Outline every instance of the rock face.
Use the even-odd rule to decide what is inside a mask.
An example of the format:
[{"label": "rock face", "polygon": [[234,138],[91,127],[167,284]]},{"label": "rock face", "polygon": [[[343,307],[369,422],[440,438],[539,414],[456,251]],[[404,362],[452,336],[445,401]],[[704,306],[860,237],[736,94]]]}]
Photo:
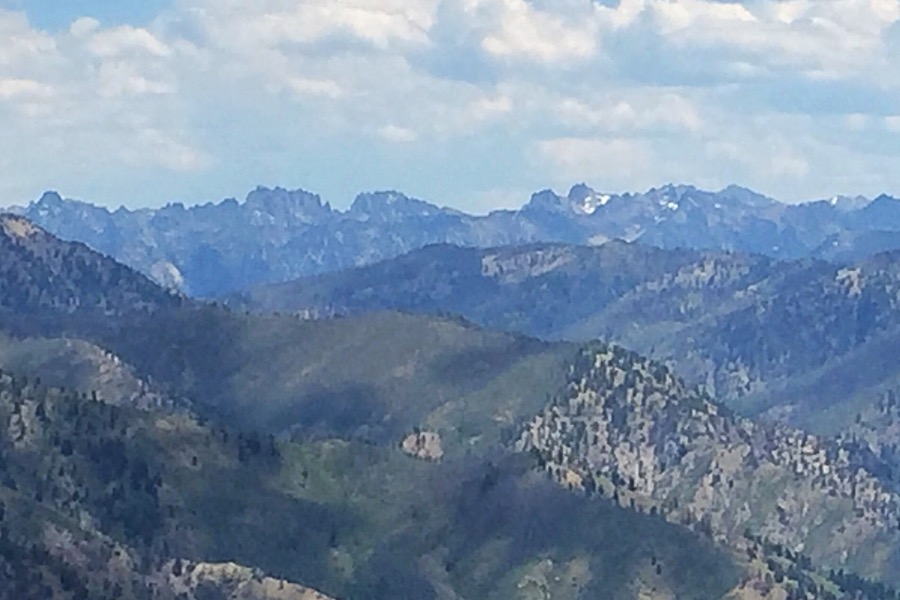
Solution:
[{"label": "rock face", "polygon": [[169,575],[168,580],[169,585],[179,592],[196,597],[205,590],[207,594],[211,592],[219,594],[215,597],[225,600],[334,600],[329,597],[314,590],[284,580],[268,577],[257,570],[233,563],[203,563],[193,564],[189,562],[182,564],[176,569],[174,561],[168,565],[170,574],[174,570],[181,571],[181,576]]},{"label": "rock face", "polygon": [[[162,600],[203,600],[210,598],[225,600],[334,600],[320,592],[288,581],[267,576],[260,570],[231,562],[227,563],[198,562],[180,559],[158,559],[149,567],[134,550],[96,532],[74,532],[46,523],[43,529],[42,543],[46,553],[44,560],[52,566],[63,565],[62,572],[78,573],[83,582],[63,584],[63,589],[57,595],[51,592],[43,600],[68,598],[64,590],[67,585],[75,590],[76,598],[80,587],[91,598],[100,598],[92,588],[97,585],[94,580],[102,581],[104,587],[116,593],[118,598],[158,598]],[[70,573],[69,580],[78,580]]]},{"label": "rock face", "polygon": [[752,533],[797,552],[808,553],[816,561],[834,568],[850,566],[863,574],[880,575],[890,570],[897,555],[899,496],[892,490],[893,482],[881,480],[858,462],[854,450],[793,429],[759,425],[735,416],[685,386],[665,367],[612,347],[585,351],[571,370],[568,391],[525,427],[517,447],[535,454],[549,475],[564,485],[613,498],[624,505],[661,514],[672,521],[695,525],[727,541]]},{"label": "rock face", "polygon": [[442,458],[444,454],[440,435],[435,432],[421,431],[410,434],[402,441],[401,448],[408,454],[417,458],[428,460],[438,460]]},{"label": "rock face", "polygon": [[900,247],[900,203],[884,195],[871,203],[863,199],[835,199],[790,206],[736,186],[712,193],[683,185],[668,185],[637,194],[603,194],[579,183],[565,197],[548,190],[536,193],[522,209],[475,216],[444,208],[391,191],[360,194],[347,211],[337,211],[314,194],[301,190],[257,187],[242,204],[233,199],[188,208],[177,203],[153,210],[108,210],[83,202],[63,199],[52,191],[20,211],[35,223],[65,239],[78,240],[191,295],[214,296],[256,285],[370,263],[438,242],[483,247],[546,241],[593,245],[617,238],[661,247],[736,250],[763,254],[781,259],[805,257],[845,259]]}]

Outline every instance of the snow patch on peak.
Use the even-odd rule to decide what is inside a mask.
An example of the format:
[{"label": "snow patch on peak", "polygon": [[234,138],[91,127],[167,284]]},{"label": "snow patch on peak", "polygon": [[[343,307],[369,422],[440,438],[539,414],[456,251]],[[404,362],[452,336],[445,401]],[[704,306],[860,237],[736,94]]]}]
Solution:
[{"label": "snow patch on peak", "polygon": [[670,195],[669,191],[665,191],[658,199],[658,204],[660,208],[667,209],[671,211],[677,211],[680,207],[678,195]]},{"label": "snow patch on peak", "polygon": [[606,205],[611,200],[612,196],[608,194],[601,194],[584,184],[578,184],[571,189],[568,195],[569,203],[575,213],[585,215],[592,215],[601,207]]},{"label": "snow patch on peak", "polygon": [[607,194],[599,194],[593,193],[583,199],[581,204],[577,207],[582,214],[589,215],[594,214],[597,210],[599,208],[606,205],[610,201],[611,196]]},{"label": "snow patch on peak", "polygon": [[825,201],[829,205],[841,211],[848,212],[861,209],[868,205],[870,202],[865,196],[854,196],[836,195]]}]

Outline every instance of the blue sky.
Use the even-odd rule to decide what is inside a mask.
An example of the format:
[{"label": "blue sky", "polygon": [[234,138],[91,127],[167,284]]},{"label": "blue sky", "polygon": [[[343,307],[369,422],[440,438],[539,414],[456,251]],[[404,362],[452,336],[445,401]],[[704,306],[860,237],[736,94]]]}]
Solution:
[{"label": "blue sky", "polygon": [[76,2],[61,0],[0,0],[0,8],[11,10],[25,11],[30,21],[35,27],[50,31],[66,30],[74,20],[84,16],[91,16],[106,26],[125,25],[144,25],[149,23],[164,9],[170,7],[171,2],[164,0],[143,0],[139,1],[129,0],[114,1],[102,0],[80,0]]},{"label": "blue sky", "polygon": [[306,188],[343,208],[360,190],[395,189],[441,204],[479,212],[522,204],[533,190],[550,187],[563,191],[581,180],[602,191],[641,190],[671,181],[717,189],[736,182],[789,202],[847,194],[900,193],[900,0],[603,0],[198,0],[94,2],[0,0],[0,205],[28,202],[47,189],[113,206],[156,206],[172,201],[201,202],[243,195],[258,184]]}]

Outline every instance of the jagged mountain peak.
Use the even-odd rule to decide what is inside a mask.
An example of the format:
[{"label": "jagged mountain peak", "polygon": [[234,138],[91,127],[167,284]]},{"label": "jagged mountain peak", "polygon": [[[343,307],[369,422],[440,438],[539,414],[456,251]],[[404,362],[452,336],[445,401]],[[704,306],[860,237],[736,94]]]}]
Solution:
[{"label": "jagged mountain peak", "polygon": [[827,204],[835,208],[840,211],[847,212],[853,211],[865,208],[871,201],[870,199],[862,195],[851,196],[841,195],[836,195],[826,200]]},{"label": "jagged mountain peak", "polygon": [[528,203],[523,208],[524,211],[557,211],[565,208],[565,204],[564,199],[557,194],[551,189],[547,188],[539,191],[532,194]]},{"label": "jagged mountain peak", "polygon": [[777,201],[765,195],[745,187],[734,184],[732,184],[715,193],[716,197],[732,201],[750,207],[757,207],[762,208],[778,204]]},{"label": "jagged mountain peak", "polygon": [[323,204],[319,195],[300,188],[294,189],[289,189],[278,186],[271,188],[260,185],[247,194],[246,203],[250,206],[264,206],[277,201],[284,202],[290,202],[304,205],[311,204],[321,206]]},{"label": "jagged mountain peak", "polygon": [[885,193],[881,193],[873,199],[871,204],[879,203],[888,204],[895,204],[898,202],[898,198],[892,196]]},{"label": "jagged mountain peak", "polygon": [[25,215],[33,220],[37,218],[44,219],[50,222],[54,220],[64,221],[73,218],[80,219],[90,223],[94,228],[99,220],[105,220],[108,215],[108,210],[85,201],[67,198],[63,198],[56,190],[48,190],[36,201],[26,207]]},{"label": "jagged mountain peak", "polygon": [[593,188],[589,186],[583,181],[572,186],[569,191],[568,196],[570,200],[578,201],[590,196],[591,195],[597,193]]},{"label": "jagged mountain peak", "polygon": [[36,205],[47,207],[63,206],[64,201],[60,194],[54,190],[48,190],[43,193],[40,199],[36,201]]},{"label": "jagged mountain peak", "polygon": [[650,188],[647,193],[651,194],[655,193],[660,194],[672,195],[679,197],[685,194],[694,192],[698,190],[695,186],[687,184],[672,183],[668,183],[658,187]]},{"label": "jagged mountain peak", "polygon": [[733,184],[727,186],[718,191],[708,191],[689,184],[679,184],[672,183],[656,188],[652,188],[646,192],[645,196],[658,199],[659,205],[674,210],[674,205],[681,206],[685,201],[689,201],[690,206],[697,207],[713,208],[717,211],[728,210],[764,209],[779,205],[778,201],[748,188]]},{"label": "jagged mountain peak", "polygon": [[606,205],[613,197],[612,195],[598,192],[584,183],[580,183],[571,187],[566,196],[561,196],[551,189],[544,189],[533,194],[528,202],[522,209],[523,213],[542,214],[554,214],[584,216],[591,216],[601,207]]},{"label": "jagged mountain peak", "polygon": [[282,225],[287,225],[294,222],[303,224],[318,222],[333,215],[330,204],[324,203],[319,195],[301,189],[291,190],[279,187],[271,188],[260,186],[248,194],[245,203],[245,208],[251,212],[253,218],[267,217]]},{"label": "jagged mountain peak", "polygon": [[416,198],[409,197],[402,193],[392,190],[360,193],[354,200],[348,212],[352,216],[364,220],[394,222],[421,217],[432,217],[448,211],[430,203]]},{"label": "jagged mountain peak", "polygon": [[869,224],[879,229],[893,229],[892,225],[896,218],[900,218],[900,202],[898,199],[886,194],[880,194],[856,213],[866,219]]},{"label": "jagged mountain peak", "polygon": [[573,210],[577,213],[588,215],[592,215],[600,208],[607,205],[613,197],[613,195],[604,193],[600,193],[583,183],[579,183],[572,187],[567,196],[569,202]]}]

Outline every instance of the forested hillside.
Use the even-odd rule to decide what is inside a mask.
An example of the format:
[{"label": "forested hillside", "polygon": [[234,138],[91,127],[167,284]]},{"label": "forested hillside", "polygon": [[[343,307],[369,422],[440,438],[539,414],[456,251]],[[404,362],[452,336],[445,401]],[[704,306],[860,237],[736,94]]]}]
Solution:
[{"label": "forested hillside", "polygon": [[22,217],[0,214],[0,252],[4,260],[0,264],[0,318],[8,311],[28,313],[50,310],[72,313],[77,310],[86,312],[97,311],[108,314],[147,310],[178,305],[181,301],[180,297],[161,288],[145,277],[79,243],[61,241]]}]

